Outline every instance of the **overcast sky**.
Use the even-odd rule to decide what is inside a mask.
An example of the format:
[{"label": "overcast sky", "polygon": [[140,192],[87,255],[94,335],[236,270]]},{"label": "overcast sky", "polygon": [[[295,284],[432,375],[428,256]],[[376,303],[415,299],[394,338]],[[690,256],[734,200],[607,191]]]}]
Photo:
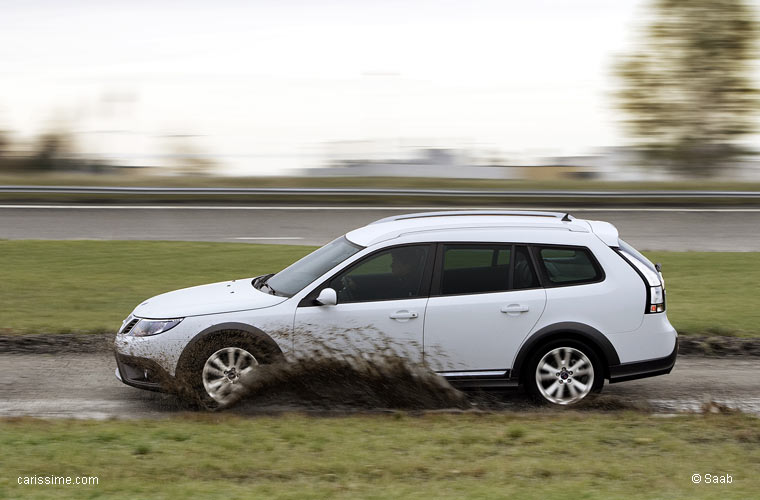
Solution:
[{"label": "overcast sky", "polygon": [[186,147],[218,156],[228,168],[265,172],[274,167],[315,165],[331,141],[404,139],[418,144],[465,145],[508,152],[585,153],[597,147],[621,144],[621,134],[608,95],[613,83],[609,73],[615,56],[631,43],[636,19],[644,10],[642,0],[423,1],[353,0],[202,1],[134,0],[126,1],[0,0],[0,127],[24,139],[56,125],[72,129],[82,152],[117,155],[136,163]]}]

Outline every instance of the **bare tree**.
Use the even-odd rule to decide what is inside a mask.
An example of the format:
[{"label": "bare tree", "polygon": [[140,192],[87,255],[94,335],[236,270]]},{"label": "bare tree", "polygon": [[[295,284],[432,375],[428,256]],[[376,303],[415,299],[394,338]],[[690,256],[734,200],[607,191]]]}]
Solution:
[{"label": "bare tree", "polygon": [[0,158],[3,158],[5,156],[6,152],[9,148],[10,144],[10,139],[8,133],[5,131],[0,129]]},{"label": "bare tree", "polygon": [[66,133],[60,132],[48,132],[39,137],[36,144],[33,161],[33,167],[39,170],[52,170],[59,169],[70,154],[71,148],[71,139]]},{"label": "bare tree", "polygon": [[753,8],[742,0],[654,0],[650,6],[652,19],[642,32],[641,43],[634,52],[625,56],[617,66],[615,72],[621,84],[616,94],[617,104],[626,113],[626,125],[636,143],[649,158],[679,174],[699,176],[713,175],[743,152],[736,140],[753,131],[758,105],[758,91],[752,79],[753,66],[757,51],[758,25]]},{"label": "bare tree", "polygon": [[218,165],[211,155],[201,153],[201,149],[191,141],[192,136],[173,136],[174,141],[170,148],[172,152],[172,161],[170,166],[177,174],[190,177],[211,175],[218,169]]}]

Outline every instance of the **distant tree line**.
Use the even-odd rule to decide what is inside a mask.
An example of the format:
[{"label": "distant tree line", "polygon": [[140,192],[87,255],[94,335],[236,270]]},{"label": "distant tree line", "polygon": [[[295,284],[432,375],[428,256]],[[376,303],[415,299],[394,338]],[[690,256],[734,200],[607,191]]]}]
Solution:
[{"label": "distant tree line", "polygon": [[101,172],[113,167],[102,160],[84,160],[76,155],[73,149],[71,136],[64,132],[47,132],[37,137],[29,144],[23,144],[12,141],[9,133],[0,130],[0,172],[26,174],[48,172]]}]

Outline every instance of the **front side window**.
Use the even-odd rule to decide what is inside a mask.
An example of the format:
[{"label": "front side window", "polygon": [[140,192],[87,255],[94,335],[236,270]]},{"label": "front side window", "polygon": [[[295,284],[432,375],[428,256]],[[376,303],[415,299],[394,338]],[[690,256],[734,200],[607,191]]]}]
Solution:
[{"label": "front side window", "polygon": [[494,292],[509,290],[509,274],[511,254],[511,246],[507,245],[488,246],[478,245],[445,245],[443,251],[443,266],[441,278],[441,294],[448,295]]},{"label": "front side window", "polygon": [[538,254],[550,283],[557,285],[579,284],[595,282],[600,280],[602,276],[601,271],[595,263],[588,249],[582,248],[556,247],[538,247]]},{"label": "front side window", "polygon": [[278,295],[292,296],[321,276],[362,249],[363,248],[350,242],[344,235],[308,255],[271,277],[265,284]]},{"label": "front side window", "polygon": [[413,298],[422,296],[426,293],[424,280],[425,270],[431,249],[426,245],[398,247],[380,251],[363,260],[331,280],[329,286],[337,291],[338,303],[374,301]]}]

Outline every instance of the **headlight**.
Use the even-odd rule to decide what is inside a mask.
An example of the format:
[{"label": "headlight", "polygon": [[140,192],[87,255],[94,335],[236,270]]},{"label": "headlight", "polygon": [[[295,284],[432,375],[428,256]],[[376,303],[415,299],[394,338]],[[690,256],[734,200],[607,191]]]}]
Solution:
[{"label": "headlight", "polygon": [[177,319],[157,320],[140,319],[134,327],[133,327],[129,333],[133,336],[138,337],[153,336],[167,331],[178,325],[184,318],[175,318]]}]

